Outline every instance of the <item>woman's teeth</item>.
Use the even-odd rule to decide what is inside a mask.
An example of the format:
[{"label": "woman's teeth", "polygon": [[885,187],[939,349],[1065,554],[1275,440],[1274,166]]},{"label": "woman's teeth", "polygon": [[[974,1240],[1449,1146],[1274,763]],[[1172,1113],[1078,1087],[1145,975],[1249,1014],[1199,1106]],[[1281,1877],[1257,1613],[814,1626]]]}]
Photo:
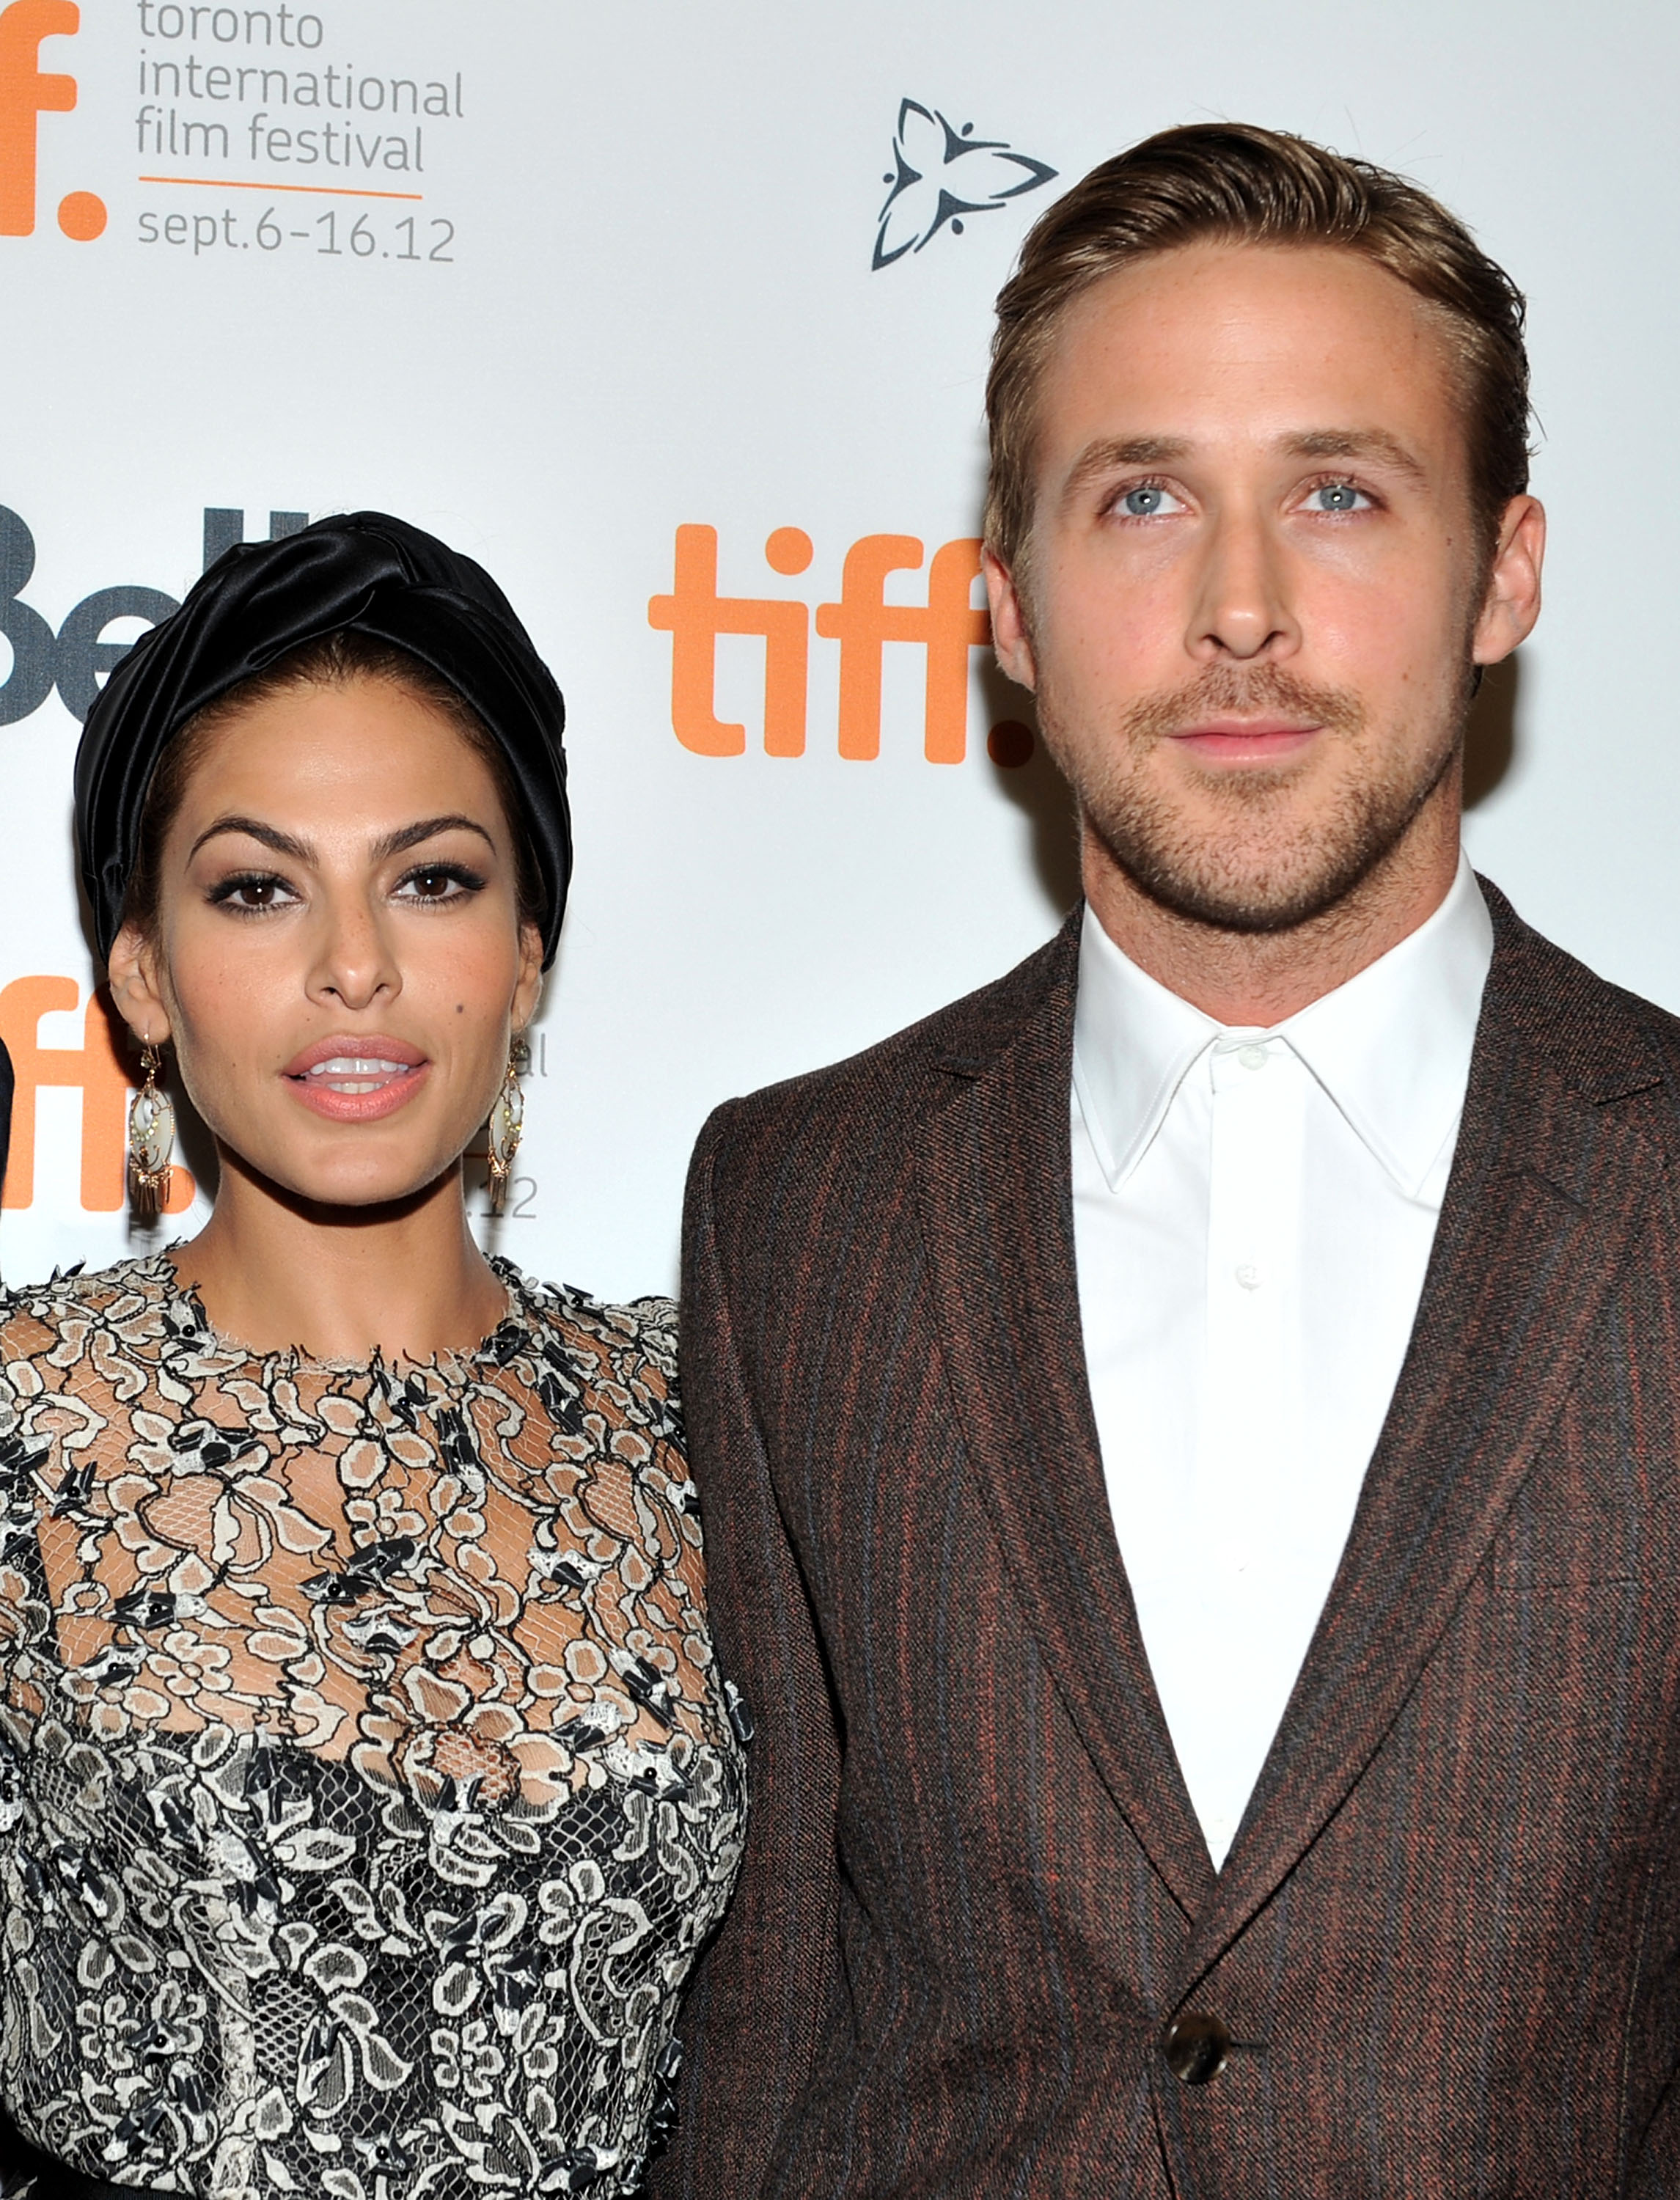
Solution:
[{"label": "woman's teeth", "polygon": [[393,1078],[410,1072],[413,1065],[379,1058],[339,1056],[316,1063],[305,1074],[308,1080],[326,1083],[334,1090],[353,1095],[378,1090]]}]

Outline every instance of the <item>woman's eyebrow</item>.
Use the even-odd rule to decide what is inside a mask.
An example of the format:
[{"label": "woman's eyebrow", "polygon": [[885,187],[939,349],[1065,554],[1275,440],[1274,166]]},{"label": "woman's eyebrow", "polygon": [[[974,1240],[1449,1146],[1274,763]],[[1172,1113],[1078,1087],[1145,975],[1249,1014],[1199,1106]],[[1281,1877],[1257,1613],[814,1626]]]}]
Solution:
[{"label": "woman's eyebrow", "polygon": [[489,832],[477,821],[461,814],[446,814],[419,822],[390,833],[374,843],[372,853],[376,860],[383,860],[414,846],[442,832],[457,829],[470,831],[480,836],[494,851],[495,844]]},{"label": "woman's eyebrow", "polygon": [[308,845],[264,822],[247,816],[234,815],[218,819],[196,839],[189,852],[189,861],[211,840],[223,834],[245,835],[280,854],[306,864],[314,862],[313,851]]},{"label": "woman's eyebrow", "polygon": [[[317,860],[315,849],[308,843],[255,818],[236,815],[218,819],[196,839],[189,852],[189,861],[209,841],[222,834],[243,834],[301,864],[313,865]],[[375,862],[385,860],[447,830],[461,829],[478,834],[494,851],[495,844],[489,832],[477,821],[461,814],[447,814],[416,822],[384,835],[374,843],[371,853]]]}]

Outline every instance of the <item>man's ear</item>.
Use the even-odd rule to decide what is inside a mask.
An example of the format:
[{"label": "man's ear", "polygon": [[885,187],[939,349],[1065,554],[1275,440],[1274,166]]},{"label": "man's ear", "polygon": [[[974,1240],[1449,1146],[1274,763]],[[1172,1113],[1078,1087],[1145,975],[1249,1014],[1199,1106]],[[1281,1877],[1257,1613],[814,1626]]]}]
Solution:
[{"label": "man's ear", "polygon": [[1035,690],[1037,676],[1028,625],[1012,573],[989,544],[982,547],[981,562],[990,603],[993,647],[999,666],[1010,679],[1029,690]]},{"label": "man's ear", "polygon": [[1536,498],[1526,494],[1512,499],[1505,508],[1487,590],[1475,629],[1472,658],[1478,667],[1497,663],[1507,657],[1531,632],[1539,617],[1542,598],[1541,579],[1547,530],[1543,508]]},{"label": "man's ear", "polygon": [[171,1021],[161,988],[157,947],[135,927],[125,926],[116,936],[107,963],[113,1002],[140,1043],[158,1048],[171,1037]]}]

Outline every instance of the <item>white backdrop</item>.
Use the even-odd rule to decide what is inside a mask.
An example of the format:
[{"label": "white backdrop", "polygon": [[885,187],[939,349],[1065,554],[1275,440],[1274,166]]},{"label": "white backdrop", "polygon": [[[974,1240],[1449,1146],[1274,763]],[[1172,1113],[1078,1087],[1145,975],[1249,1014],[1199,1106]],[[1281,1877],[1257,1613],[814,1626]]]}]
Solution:
[{"label": "white backdrop", "polygon": [[[1680,889],[1669,851],[1680,795],[1671,665],[1680,461],[1671,431],[1680,300],[1680,167],[1671,149],[1677,18],[1659,6],[1209,0],[1175,10],[1068,0],[788,7],[783,0],[322,0],[310,11],[124,1],[20,0],[0,15],[1,563],[15,660],[0,707],[0,1021],[39,1100],[33,1170],[8,1184],[0,1266],[12,1280],[122,1253],[109,1068],[83,1049],[91,973],[67,835],[74,698],[97,673],[103,589],[183,592],[201,568],[208,510],[266,535],[269,513],[387,507],[482,558],[524,614],[567,693],[579,858],[571,915],[541,1019],[518,1204],[500,1241],[529,1267],[617,1296],[671,1284],[687,1150],[716,1100],[853,1050],[1005,968],[1049,934],[1073,886],[1063,804],[1041,758],[1004,769],[987,756],[988,729],[1028,713],[974,650],[965,759],[927,759],[922,646],[887,644],[878,757],[840,754],[837,617],[846,553],[867,536],[914,537],[926,558],[886,583],[890,600],[925,606],[934,553],[978,533],[981,394],[991,301],[1028,221],[1087,166],[1156,126],[1224,114],[1297,129],[1406,171],[1447,197],[1529,292],[1542,447],[1535,475],[1554,524],[1545,619],[1478,727],[1471,851],[1533,921],[1608,975],[1680,1008]],[[727,635],[717,647],[716,719],[746,728],[740,754],[698,754],[673,730],[672,634],[650,622],[649,600],[671,591],[679,528],[715,530],[722,594],[810,606],[804,752],[765,753],[764,641]],[[777,746],[798,708],[781,613]],[[870,714],[870,655],[855,655],[852,711]],[[76,105],[33,80],[39,69],[75,79]],[[940,187],[971,210],[939,223]]]}]

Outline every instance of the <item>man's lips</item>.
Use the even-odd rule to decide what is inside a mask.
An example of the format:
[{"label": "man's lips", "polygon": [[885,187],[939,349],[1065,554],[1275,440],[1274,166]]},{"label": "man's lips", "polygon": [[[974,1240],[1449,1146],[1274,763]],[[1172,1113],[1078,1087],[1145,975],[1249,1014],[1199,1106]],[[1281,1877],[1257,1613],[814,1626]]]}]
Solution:
[{"label": "man's lips", "polygon": [[1317,723],[1263,719],[1216,719],[1181,729],[1169,737],[1204,760],[1235,765],[1253,763],[1273,763],[1288,757],[1308,744],[1322,729]]},{"label": "man's lips", "polygon": [[314,1113],[337,1122],[366,1122],[390,1115],[410,1101],[424,1080],[429,1067],[427,1057],[413,1044],[378,1033],[331,1035],[298,1052],[280,1073],[296,1096]]}]

